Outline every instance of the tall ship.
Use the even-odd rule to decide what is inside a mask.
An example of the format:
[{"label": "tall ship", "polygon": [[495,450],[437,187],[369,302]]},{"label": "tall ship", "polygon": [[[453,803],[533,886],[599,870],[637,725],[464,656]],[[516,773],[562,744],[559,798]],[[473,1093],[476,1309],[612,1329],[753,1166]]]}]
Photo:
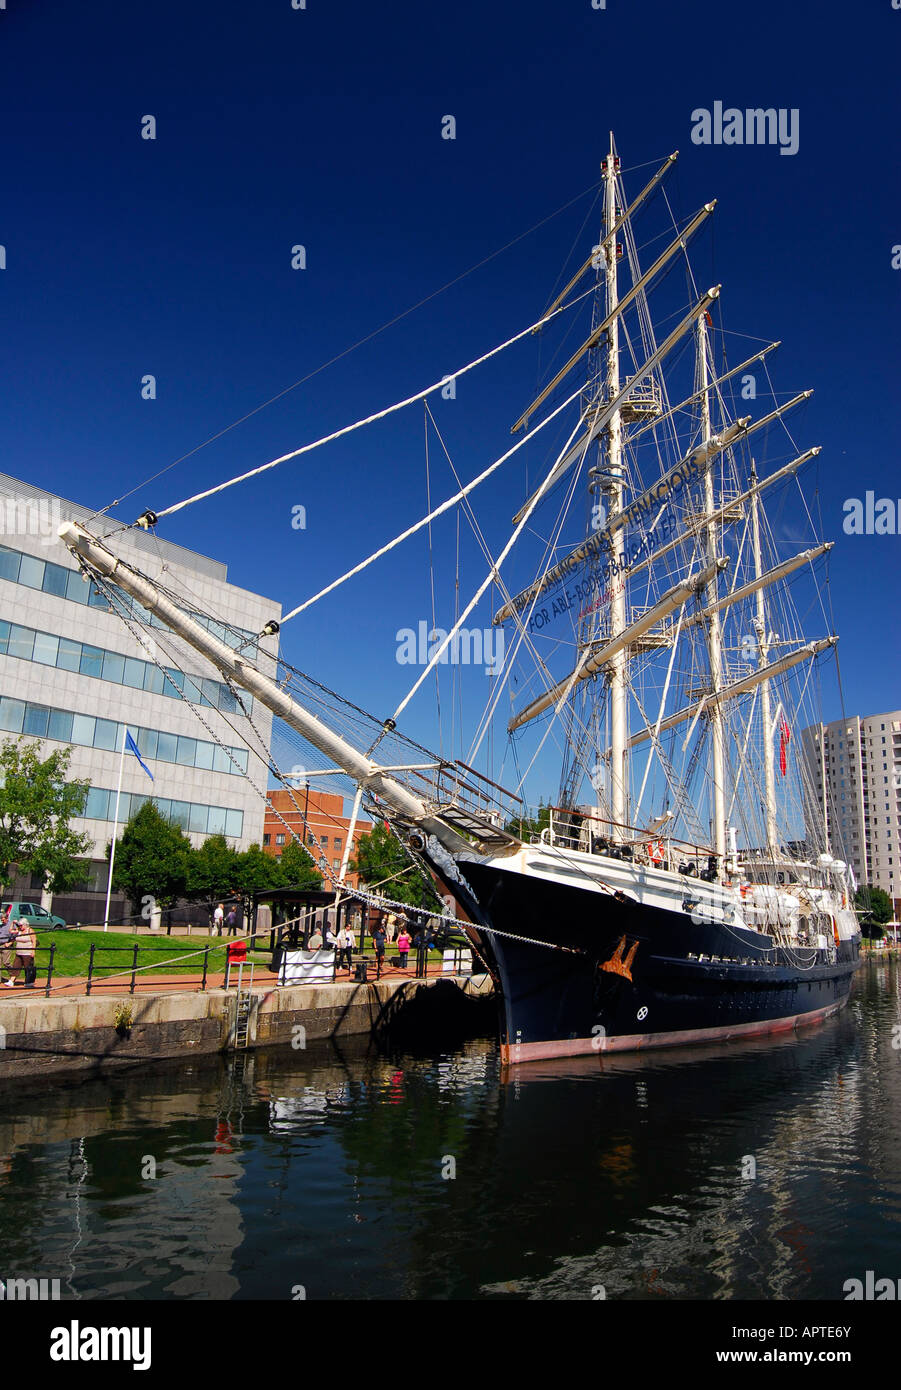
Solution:
[{"label": "tall ship", "polygon": [[[800,728],[817,720],[820,673],[835,655],[826,589],[829,541],[821,539],[803,488],[818,449],[794,442],[795,413],[812,392],[776,394],[769,377],[773,344],[725,330],[718,286],[699,288],[687,252],[714,213],[713,201],[679,222],[664,191],[673,153],[641,188],[628,190],[612,135],[595,195],[599,235],[565,285],[533,322],[453,375],[471,372],[536,333],[555,344],[559,366],[512,423],[513,440],[487,469],[248,643],[164,581],[116,555],[117,528],[100,519],[62,524],[61,539],[145,648],[148,628],[203,656],[244,702],[259,700],[354,788],[353,826],[362,808],[388,823],[413,863],[431,873],[460,907],[458,920],[497,986],[504,1062],[753,1037],[817,1022],[845,1004],[860,954],[852,872],[829,837],[813,775],[797,753]],[[389,719],[367,713],[359,691],[334,692],[283,656],[281,626],[372,564],[391,566],[393,550],[446,513],[472,516],[477,489],[503,465],[510,479],[526,458],[539,482],[529,493],[521,467],[511,528],[502,546],[485,543],[486,575],[446,629],[429,629],[416,681]],[[505,637],[466,759],[439,755],[400,731],[405,709],[433,672],[479,636],[478,618]],[[170,515],[419,402],[435,399],[450,378],[446,374],[419,393],[168,508],[146,511],[132,525],[156,533]],[[547,766],[548,748],[559,750],[559,780],[548,804],[529,811],[521,797],[528,768]],[[527,770],[507,789],[485,755],[497,723],[514,766]],[[344,884],[347,854],[337,874],[320,864],[337,892],[373,898]],[[273,781],[290,788],[290,775],[263,756]],[[637,239],[651,209],[665,228]]]}]

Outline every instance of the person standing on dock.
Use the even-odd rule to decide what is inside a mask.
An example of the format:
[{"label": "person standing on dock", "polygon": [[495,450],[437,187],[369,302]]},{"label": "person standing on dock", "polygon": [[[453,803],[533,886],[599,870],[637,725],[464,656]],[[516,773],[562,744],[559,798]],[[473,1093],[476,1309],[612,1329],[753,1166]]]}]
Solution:
[{"label": "person standing on dock", "polygon": [[385,955],[386,943],[386,932],[384,926],[379,922],[372,934],[373,942],[376,954],[377,972],[377,979],[380,978]]},{"label": "person standing on dock", "polygon": [[0,922],[0,976],[9,972],[12,966],[15,942],[11,927],[10,919],[11,905]]},{"label": "person standing on dock", "polygon": [[309,938],[308,945],[308,949],[312,951],[317,951],[323,948],[323,937],[319,925],[316,924]]},{"label": "person standing on dock", "polygon": [[344,955],[349,974],[352,973],[353,966],[352,961],[353,952],[356,947],[356,939],[353,920],[349,920],[345,925],[343,929],[344,941]]},{"label": "person standing on dock", "polygon": [[411,943],[411,938],[406,923],[402,927],[397,939],[397,945],[400,961],[400,968],[406,970],[407,968],[408,953]]},{"label": "person standing on dock", "polygon": [[224,919],[224,904],[220,902],[214,911],[211,934],[215,936],[221,936]]},{"label": "person standing on dock", "polygon": [[427,920],[425,921],[414,939],[414,944],[417,948],[426,952],[430,949],[434,938]]},{"label": "person standing on dock", "polygon": [[6,988],[14,988],[16,979],[21,969],[25,970],[25,988],[33,988],[36,975],[34,960],[37,943],[35,934],[31,926],[24,918],[20,918],[17,924],[12,930],[14,934],[16,954],[10,973],[10,977],[6,984]]}]

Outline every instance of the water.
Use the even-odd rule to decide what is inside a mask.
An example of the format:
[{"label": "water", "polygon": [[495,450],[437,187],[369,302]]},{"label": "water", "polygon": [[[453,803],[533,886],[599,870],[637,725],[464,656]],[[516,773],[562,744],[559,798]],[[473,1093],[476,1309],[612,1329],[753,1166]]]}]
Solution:
[{"label": "water", "polygon": [[7,1090],[0,1098],[0,1276],[58,1278],[63,1298],[552,1299],[676,1299],[841,1299],[847,1278],[901,1277],[901,1047],[901,971],[895,960],[869,962],[858,974],[850,1007],[824,1025],[786,1041],[531,1065],[503,1078],[494,1041],[477,1039],[446,1055],[392,1055],[364,1043],[207,1060],[30,1093]]}]

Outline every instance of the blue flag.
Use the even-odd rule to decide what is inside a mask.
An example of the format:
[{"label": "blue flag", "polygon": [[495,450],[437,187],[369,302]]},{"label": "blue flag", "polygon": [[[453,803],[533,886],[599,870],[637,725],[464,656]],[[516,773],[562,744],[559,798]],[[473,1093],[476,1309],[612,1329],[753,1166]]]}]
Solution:
[{"label": "blue flag", "polygon": [[141,757],[138,747],[135,741],[126,729],[126,746],[136,757],[141,766],[153,782],[153,775]]}]

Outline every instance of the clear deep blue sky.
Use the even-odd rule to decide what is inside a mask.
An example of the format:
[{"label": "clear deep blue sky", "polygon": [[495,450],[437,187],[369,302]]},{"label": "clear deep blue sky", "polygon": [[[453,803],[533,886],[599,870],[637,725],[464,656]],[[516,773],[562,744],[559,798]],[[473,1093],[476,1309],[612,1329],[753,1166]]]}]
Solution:
[{"label": "clear deep blue sky", "polygon": [[[0,236],[8,266],[0,275],[0,468],[91,506],[104,506],[595,185],[611,126],[621,153],[633,193],[672,148],[683,152],[667,190],[681,218],[716,196],[715,229],[697,247],[698,279],[722,285],[728,327],[784,343],[772,365],[780,390],[817,389],[796,432],[801,443],[825,446],[809,485],[836,545],[830,567],[847,711],[867,713],[899,706],[898,536],[843,536],[842,501],[867,491],[899,499],[897,408],[899,271],[891,268],[892,245],[901,242],[898,166],[900,13],[886,0],[850,6],[763,0],[753,6],[635,0],[473,3],[442,5],[277,0],[158,0],[153,4],[10,0],[0,15]],[[138,492],[114,514],[127,520],[262,462],[423,386],[537,318],[581,229],[589,195],[453,288]],[[160,534],[227,561],[231,580],[292,605],[424,511],[423,422],[421,408],[175,517]],[[384,716],[408,686],[411,670],[395,664],[396,630],[431,615],[423,540],[285,629],[284,652],[299,664]],[[510,426],[542,375],[541,347],[532,342],[434,408],[457,467],[467,479],[508,445]],[[800,148],[792,157],[773,147],[698,147],[691,143],[691,112],[720,100],[728,105],[798,108]],[[528,481],[518,468],[487,498],[495,549]],[[434,745],[434,699],[422,696],[407,727]],[[835,682],[825,688],[824,717],[840,715]],[[464,589],[484,572],[468,548]],[[597,235],[596,215],[577,241],[583,256]],[[157,117],[156,141],[139,138],[143,115]],[[306,246],[307,270],[291,270],[292,245]],[[140,379],[156,376],[157,400],[141,400]],[[454,543],[448,527],[435,539],[445,563]],[[456,117],[457,139],[441,140],[443,115]],[[293,506],[306,507],[306,530],[291,530]],[[452,488],[433,456],[437,496]],[[444,565],[439,596],[449,600],[453,578]]]}]

